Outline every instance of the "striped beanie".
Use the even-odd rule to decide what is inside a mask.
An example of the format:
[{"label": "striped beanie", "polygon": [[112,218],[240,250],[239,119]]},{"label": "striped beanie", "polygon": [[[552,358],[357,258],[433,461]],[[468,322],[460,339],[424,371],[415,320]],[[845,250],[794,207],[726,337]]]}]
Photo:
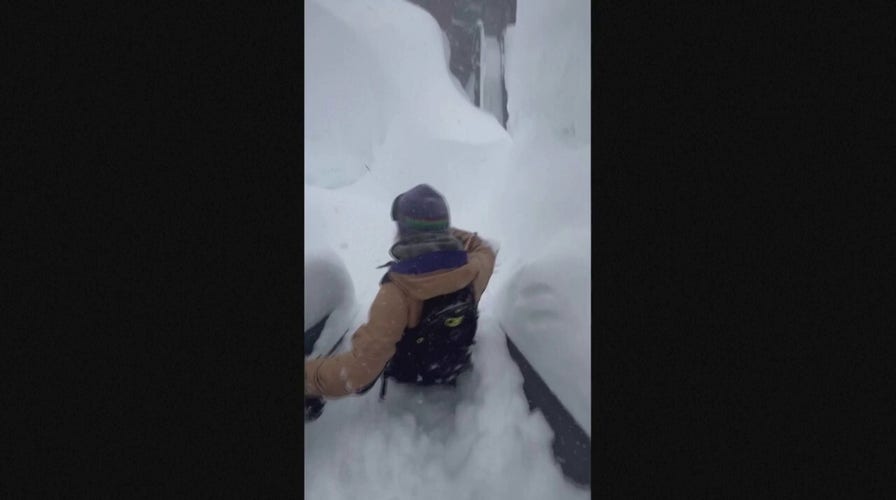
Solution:
[{"label": "striped beanie", "polygon": [[404,236],[418,233],[437,232],[444,232],[449,229],[450,221],[448,207],[443,196],[428,185],[420,184],[397,196],[393,202],[391,216],[398,226],[399,234]]}]

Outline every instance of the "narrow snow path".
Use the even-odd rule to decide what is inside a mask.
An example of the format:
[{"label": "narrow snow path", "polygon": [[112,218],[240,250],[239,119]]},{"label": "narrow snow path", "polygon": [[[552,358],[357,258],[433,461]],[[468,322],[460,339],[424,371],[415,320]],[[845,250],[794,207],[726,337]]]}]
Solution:
[{"label": "narrow snow path", "polygon": [[565,479],[552,454],[550,428],[540,413],[530,413],[522,389],[522,376],[509,356],[504,338],[492,317],[483,312],[473,352],[474,370],[463,375],[455,389],[437,387],[419,388],[389,383],[385,400],[379,400],[380,381],[365,395],[328,402],[321,419],[305,426],[305,493],[310,497],[330,500],[461,499],[496,499],[569,500],[590,498],[590,492],[575,486]]},{"label": "narrow snow path", "polygon": [[[455,86],[445,63],[444,38],[433,16],[404,0],[314,0],[305,3],[305,259],[318,263],[320,274],[304,286],[319,299],[306,302],[307,326],[325,315],[307,309],[340,303],[320,338],[324,353],[349,325],[350,333],[367,318],[396,228],[388,216],[393,196],[420,183],[430,183],[448,199],[453,224],[501,245],[496,269],[480,304],[480,319],[471,372],[462,375],[456,388],[419,388],[390,383],[385,401],[379,399],[380,381],[364,395],[328,401],[320,419],[305,425],[305,494],[318,500],[488,499],[576,500],[590,497],[590,492],[566,480],[552,455],[552,430],[540,412],[529,412],[518,367],[511,359],[496,318],[514,326],[514,341],[550,383],[567,387],[557,396],[582,402],[568,406],[589,417],[590,395],[590,345],[589,242],[590,149],[587,122],[591,66],[576,63],[577,54],[587,54],[589,29],[565,30],[571,21],[587,25],[587,3],[558,0],[564,8],[554,14],[554,2],[519,2],[517,53],[508,48],[506,80],[510,113],[507,131],[489,112],[473,107]],[[498,60],[499,49],[487,43],[488,60]],[[497,106],[499,94],[490,92],[489,109]],[[582,82],[567,93],[565,81]],[[531,317],[546,308],[557,314]],[[545,21],[562,28],[543,29]]]}]

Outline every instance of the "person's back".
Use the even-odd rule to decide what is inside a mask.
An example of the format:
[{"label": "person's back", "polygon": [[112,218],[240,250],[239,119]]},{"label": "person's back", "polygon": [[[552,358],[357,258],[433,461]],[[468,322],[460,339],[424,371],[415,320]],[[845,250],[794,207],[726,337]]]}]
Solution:
[{"label": "person's back", "polygon": [[[475,332],[475,306],[485,290],[494,268],[496,252],[475,234],[451,227],[447,205],[441,195],[427,185],[420,185],[395,198],[391,214],[398,227],[398,240],[390,250],[393,260],[370,309],[368,321],[353,335],[351,351],[334,356],[305,361],[305,399],[320,397],[334,398],[366,392],[383,372],[400,382],[435,383],[452,383],[470,357],[466,353]],[[436,326],[420,325],[425,313],[439,320]],[[448,360],[448,370],[438,362],[423,362],[430,359]],[[460,353],[446,352],[458,348]],[[471,296],[465,301],[464,291]]]}]

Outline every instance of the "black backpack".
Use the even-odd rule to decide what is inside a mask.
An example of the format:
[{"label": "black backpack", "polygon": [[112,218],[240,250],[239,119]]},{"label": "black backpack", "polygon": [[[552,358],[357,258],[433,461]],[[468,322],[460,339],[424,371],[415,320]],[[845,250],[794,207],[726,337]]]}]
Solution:
[{"label": "black backpack", "polygon": [[[460,290],[424,301],[420,323],[416,327],[406,329],[401,339],[396,345],[396,352],[384,368],[381,398],[385,395],[386,379],[391,377],[400,382],[421,385],[446,384],[454,385],[458,375],[471,367],[470,358],[470,349],[473,345],[478,321],[478,310],[471,284]],[[388,275],[383,279],[383,283],[388,282]]]}]

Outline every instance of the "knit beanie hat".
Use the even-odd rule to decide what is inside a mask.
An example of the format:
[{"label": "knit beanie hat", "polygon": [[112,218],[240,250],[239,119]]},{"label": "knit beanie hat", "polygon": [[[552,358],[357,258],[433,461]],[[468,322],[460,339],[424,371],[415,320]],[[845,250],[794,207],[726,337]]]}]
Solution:
[{"label": "knit beanie hat", "polygon": [[396,197],[392,206],[392,220],[396,221],[400,235],[405,236],[419,233],[438,232],[447,232],[450,225],[450,220],[448,207],[444,197],[430,186],[425,184],[420,184]]}]

